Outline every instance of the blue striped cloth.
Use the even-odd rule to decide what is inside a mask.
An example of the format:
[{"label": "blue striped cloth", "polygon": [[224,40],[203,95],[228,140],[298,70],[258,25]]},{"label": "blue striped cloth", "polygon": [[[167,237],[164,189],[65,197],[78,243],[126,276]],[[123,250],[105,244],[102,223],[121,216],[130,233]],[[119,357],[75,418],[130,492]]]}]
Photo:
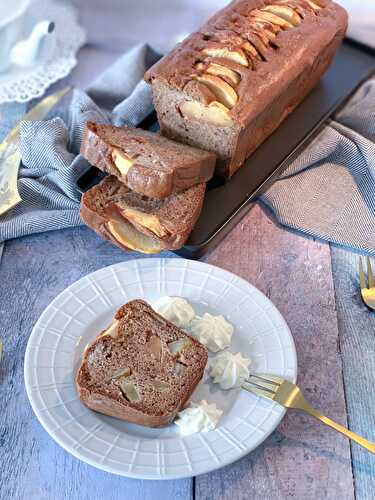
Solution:
[{"label": "blue striped cloth", "polygon": [[[77,189],[77,180],[87,166],[87,162],[79,153],[84,124],[89,120],[104,123],[124,124],[135,126],[150,114],[153,109],[149,86],[142,80],[146,69],[156,62],[159,57],[153,50],[143,43],[129,51],[116,62],[84,92],[76,89],[53,113],[55,117],[47,121],[21,122],[21,144],[22,164],[19,174],[18,188],[22,199],[21,203],[0,217],[0,242],[30,234],[76,226],[82,224],[79,214],[80,193]],[[0,106],[0,116],[14,116],[14,122],[1,124],[3,136],[22,116],[25,112],[24,106],[14,105],[15,115],[9,105]]]},{"label": "blue striped cloth", "polygon": [[284,173],[280,179],[264,194],[263,200],[274,213],[278,221],[282,224],[315,237],[375,255],[375,77],[363,84],[344,109],[337,115],[300,156]]},{"label": "blue striped cloth", "polygon": [[[121,124],[138,125],[152,110],[150,90],[142,79],[145,69],[157,60],[157,54],[145,45],[139,45],[123,56],[89,87],[86,92],[75,90],[70,102],[58,117],[42,122],[23,122],[21,130],[21,146],[23,162],[19,178],[19,189],[23,202],[0,218],[0,242],[33,233],[79,225],[79,194],[75,182],[86,166],[85,160],[78,154],[84,123],[88,120]],[[262,201],[271,209],[279,223],[312,236],[370,253],[375,253],[375,79],[371,79],[363,85],[346,107],[332,121],[262,197]]]}]

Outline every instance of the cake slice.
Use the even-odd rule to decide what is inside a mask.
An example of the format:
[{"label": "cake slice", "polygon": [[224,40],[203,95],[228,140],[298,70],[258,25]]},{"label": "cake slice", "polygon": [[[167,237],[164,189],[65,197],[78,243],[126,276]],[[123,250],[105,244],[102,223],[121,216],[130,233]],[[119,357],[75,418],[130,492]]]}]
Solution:
[{"label": "cake slice", "polygon": [[156,313],[147,303],[141,300],[133,300],[120,308],[115,315],[114,322],[87,347],[76,376],[76,386],[81,401],[92,410],[148,427],[162,427],[172,422],[178,412],[188,400],[203,375],[207,360],[207,350],[202,344]]},{"label": "cake slice", "polygon": [[132,191],[113,176],[107,176],[100,183],[89,190],[82,196],[80,214],[84,222],[101,236],[111,241],[121,248],[146,253],[157,253],[163,250],[176,250],[183,246],[194,226],[200,214],[205,194],[205,184],[202,183],[180,192],[162,200],[147,198]]},{"label": "cake slice", "polygon": [[81,148],[81,154],[93,165],[105,172],[116,176],[133,191],[152,198],[162,199],[197,184],[208,181],[212,176],[215,168],[216,158],[215,154],[177,143],[158,134],[139,129],[126,127],[117,127],[87,122],[85,128]]}]

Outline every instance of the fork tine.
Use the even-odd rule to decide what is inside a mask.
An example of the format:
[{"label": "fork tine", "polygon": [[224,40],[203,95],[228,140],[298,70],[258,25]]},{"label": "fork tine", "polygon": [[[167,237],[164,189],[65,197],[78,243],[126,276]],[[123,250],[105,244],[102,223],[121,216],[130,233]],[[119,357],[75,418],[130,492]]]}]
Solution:
[{"label": "fork tine", "polygon": [[249,383],[247,384],[249,385],[242,385],[242,389],[246,390],[246,391],[254,394],[258,396],[260,396],[264,398],[273,400],[274,393],[262,390],[256,387]]},{"label": "fork tine", "polygon": [[275,384],[280,385],[283,381],[283,379],[275,375],[271,375],[267,374],[268,375],[260,374],[250,373],[249,377],[254,377],[267,383],[271,384]]},{"label": "fork tine", "polygon": [[369,257],[367,257],[367,266],[368,280],[368,284],[369,288],[375,287],[374,286],[374,278],[372,270],[371,262]]},{"label": "fork tine", "polygon": [[367,288],[366,278],[365,277],[363,267],[362,259],[360,256],[359,261],[359,273],[360,285],[361,289],[363,289]]},{"label": "fork tine", "polygon": [[255,382],[249,379],[245,379],[244,383],[250,384],[251,385],[259,389],[267,392],[271,394],[273,394],[275,393],[277,388],[275,386],[271,387],[268,384],[260,382],[261,383]]}]

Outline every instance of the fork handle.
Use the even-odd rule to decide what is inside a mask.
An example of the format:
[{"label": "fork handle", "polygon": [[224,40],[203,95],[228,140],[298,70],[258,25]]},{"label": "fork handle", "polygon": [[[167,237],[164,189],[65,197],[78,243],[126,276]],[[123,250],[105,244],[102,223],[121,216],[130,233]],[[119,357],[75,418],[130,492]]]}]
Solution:
[{"label": "fork handle", "polygon": [[317,410],[309,405],[305,405],[302,409],[320,421],[354,441],[375,455],[375,444],[371,442],[351,431],[327,417],[323,415]]}]

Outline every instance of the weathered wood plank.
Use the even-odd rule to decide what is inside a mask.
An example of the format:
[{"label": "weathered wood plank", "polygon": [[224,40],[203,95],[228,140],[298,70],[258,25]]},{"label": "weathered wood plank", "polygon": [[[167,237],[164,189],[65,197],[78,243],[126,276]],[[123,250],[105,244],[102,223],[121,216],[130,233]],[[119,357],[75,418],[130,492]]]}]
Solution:
[{"label": "weathered wood plank", "polygon": [[[358,255],[341,248],[334,248],[332,250],[332,267],[336,293],[336,297],[340,335],[340,349],[342,357],[347,407],[350,428],[354,431],[375,442],[375,414],[374,410],[375,392],[375,313],[370,311],[361,300],[359,291],[358,268]],[[375,457],[357,445],[352,444],[353,470],[356,496],[357,500],[373,500],[375,493]]]},{"label": "weathered wood plank", "polygon": [[[126,255],[99,239],[88,230],[82,228],[21,239],[7,244],[0,269],[1,311],[6,310],[0,335],[6,339],[6,357],[2,366],[2,397],[3,432],[6,436],[2,491],[13,498],[24,498],[29,489],[29,498],[79,498],[73,491],[79,483],[85,484],[85,493],[92,498],[99,498],[106,492],[111,491],[109,498],[120,498],[124,494],[130,498],[148,497],[151,490],[156,498],[191,498],[191,481],[155,483],[128,480],[100,472],[75,460],[58,447],[40,427],[33,416],[23,389],[22,362],[26,341],[32,325],[49,301],[73,281],[93,270],[125,259]],[[337,363],[335,313],[329,269],[328,247],[280,230],[256,208],[206,260],[244,276],[265,291],[281,310],[294,332],[299,354],[299,366],[304,368],[300,382],[314,402],[320,401],[334,419],[345,421],[345,411],[342,397],[341,370]],[[341,498],[352,498],[351,471],[347,444],[345,440],[306,417],[290,414],[276,433],[260,448],[244,460],[217,473],[197,478],[197,498],[227,498],[249,498],[272,493],[273,498],[312,496],[334,498],[333,491],[341,493]],[[338,387],[333,386],[324,394],[319,392],[328,374],[338,381]],[[322,368],[321,376],[312,373],[316,367]],[[294,292],[296,285],[300,285],[300,295]],[[48,471],[42,480],[40,470]],[[300,316],[301,308],[305,308],[305,316]],[[272,252],[263,252],[264,248],[272,248]]]},{"label": "weathered wood plank", "polygon": [[[0,265],[0,337],[5,339],[6,356],[0,367],[0,498],[40,500],[47,499],[141,499],[158,498],[187,500],[193,497],[192,481],[148,482],[129,480],[101,472],[76,460],[59,447],[40,426],[33,414],[24,391],[22,367],[27,338],[36,319],[48,303],[66,286],[95,269],[127,259],[126,255],[100,240],[85,228],[26,238],[7,244]],[[227,238],[207,260],[247,278],[270,296],[286,318],[295,336],[299,356],[300,382],[313,402],[319,403],[332,417],[345,423],[345,410],[342,388],[341,367],[336,347],[338,340],[330,272],[328,247],[278,229],[257,208]],[[242,461],[216,473],[197,478],[196,497],[210,500],[247,498],[354,498],[348,446],[344,439],[309,419],[293,413],[289,415],[264,445]],[[342,311],[351,306],[350,293],[345,296],[338,293],[339,325],[343,332],[341,347],[352,428],[369,436],[374,422],[369,401],[373,401],[371,353],[373,348],[371,332],[367,332],[364,345],[357,325],[362,325],[363,310],[346,318]],[[106,50],[98,50],[91,45],[81,52],[80,63],[73,73],[71,81],[83,87],[119,54]],[[109,34],[97,28],[103,24],[103,16],[98,11],[100,1],[83,10],[84,24],[90,28],[89,39],[117,50],[134,38],[127,30]],[[374,479],[373,458],[353,446],[357,498],[373,499]],[[105,25],[121,24],[119,13],[121,1],[106,11]],[[322,383],[327,382],[329,374],[336,383],[324,393]],[[0,117],[1,125],[12,125],[9,112]],[[335,280],[343,259],[334,265]],[[364,365],[364,375],[356,382],[355,378]],[[197,14],[193,22],[200,22],[201,16]],[[81,8],[83,1],[75,0]]]},{"label": "weathered wood plank", "polygon": [[[337,349],[338,331],[331,271],[329,246],[286,231],[276,226],[257,205],[206,260],[211,263],[227,269],[247,279],[267,294],[283,314],[293,333],[297,348],[299,364],[299,374],[298,381],[310,401],[339,422],[346,424],[346,414],[340,354]],[[354,497],[349,443],[346,439],[305,415],[290,411],[278,429],[262,446],[239,462],[217,472],[196,478],[196,499],[236,499],[261,498],[283,499],[287,498],[350,499]]]},{"label": "weathered wood plank", "polygon": [[48,436],[35,417],[28,401],[24,386],[23,373],[23,362],[26,345],[33,326],[41,313],[51,300],[67,286],[88,273],[105,266],[131,258],[113,246],[101,240],[89,228],[76,229],[42,234],[7,242],[0,266],[0,338],[4,340],[5,354],[0,367],[0,498],[6,500],[68,500],[99,499],[118,500],[173,499],[188,500],[192,498],[192,480],[170,481],[164,482],[131,480],[100,471],[79,461],[66,452]]}]

